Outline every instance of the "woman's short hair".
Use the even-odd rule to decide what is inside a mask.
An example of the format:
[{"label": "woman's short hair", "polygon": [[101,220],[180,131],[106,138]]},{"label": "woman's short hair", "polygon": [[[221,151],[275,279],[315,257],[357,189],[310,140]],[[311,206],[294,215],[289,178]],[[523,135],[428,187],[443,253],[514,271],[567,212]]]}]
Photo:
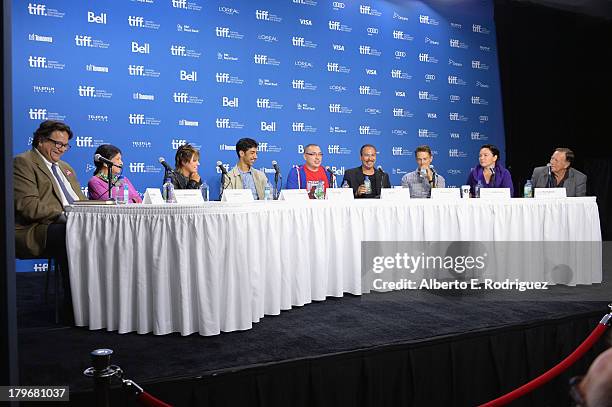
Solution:
[{"label": "woman's short hair", "polygon": [[194,156],[199,160],[200,155],[198,150],[188,143],[180,146],[177,150],[175,158],[175,168],[181,168],[185,164],[190,162]]},{"label": "woman's short hair", "polygon": [[[103,144],[98,147],[95,152],[94,155],[100,154],[103,157],[111,161],[117,154],[121,154],[121,150],[117,147],[113,145],[109,144]],[[94,164],[96,168],[94,172],[94,175],[98,174],[104,168],[105,164],[101,162],[97,162],[96,163],[94,159]]]},{"label": "woman's short hair", "polygon": [[485,148],[489,149],[491,151],[493,155],[498,157],[498,161],[501,158],[500,151],[495,145],[489,144],[485,144],[480,147],[480,151],[481,150]]}]

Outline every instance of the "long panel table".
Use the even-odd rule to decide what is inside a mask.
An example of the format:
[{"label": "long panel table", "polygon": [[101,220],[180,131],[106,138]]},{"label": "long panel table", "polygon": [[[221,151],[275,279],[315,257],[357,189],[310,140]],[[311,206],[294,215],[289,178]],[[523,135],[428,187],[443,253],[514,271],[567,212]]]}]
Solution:
[{"label": "long panel table", "polygon": [[[238,204],[211,202],[199,206],[163,205],[73,206],[68,208],[67,239],[71,286],[76,325],[112,331],[163,334],[171,333],[213,335],[223,332],[249,329],[265,315],[276,315],[283,311],[331,296],[339,297],[346,293],[359,295],[370,290],[361,287],[361,241],[565,241],[601,242],[598,208],[593,197],[554,200],[516,199],[499,201],[471,199],[451,201],[423,200],[412,199],[402,203],[376,200],[334,201],[269,201]],[[589,284],[601,282],[602,274],[601,256],[576,269],[572,284]]]}]

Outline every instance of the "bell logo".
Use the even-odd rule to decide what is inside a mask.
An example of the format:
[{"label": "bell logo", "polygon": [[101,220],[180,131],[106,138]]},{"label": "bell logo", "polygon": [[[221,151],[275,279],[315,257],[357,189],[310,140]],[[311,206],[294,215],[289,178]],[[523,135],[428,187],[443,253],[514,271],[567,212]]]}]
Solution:
[{"label": "bell logo", "polygon": [[78,90],[79,97],[95,97],[95,87],[91,86],[80,86],[79,85]]},{"label": "bell logo", "polygon": [[149,54],[150,52],[150,44],[146,43],[145,42],[143,46],[140,45],[136,42],[131,42],[131,52],[134,53]]},{"label": "bell logo", "polygon": [[33,56],[29,56],[28,60],[29,66],[29,67],[34,68],[46,68],[47,66],[47,62],[46,64],[47,58],[45,57]]},{"label": "bell logo", "polygon": [[223,107],[238,108],[239,102],[238,96],[231,99],[228,97],[224,96],[222,99],[222,105]]},{"label": "bell logo", "polygon": [[174,103],[187,103],[188,101],[189,96],[188,93],[182,92],[174,92],[173,95],[173,99]]},{"label": "bell logo", "polygon": [[145,164],[142,162],[138,162],[136,163],[130,163],[129,165],[129,169],[131,173],[144,173],[145,171]]},{"label": "bell logo", "polygon": [[229,129],[230,127],[230,119],[228,118],[217,118],[215,122],[217,128],[224,129]]},{"label": "bell logo", "polygon": [[81,47],[91,47],[92,45],[92,40],[91,36],[80,35],[76,35],[75,38],[75,45]]},{"label": "bell logo", "polygon": [[340,150],[340,145],[328,145],[328,149],[327,149],[329,154],[339,154]]},{"label": "bell logo", "polygon": [[35,15],[44,16],[47,14],[46,11],[46,6],[42,4],[30,3],[28,5],[28,13],[31,15]]},{"label": "bell logo", "polygon": [[129,114],[129,124],[134,125],[142,125],[145,123],[145,119],[144,114]]},{"label": "bell logo", "polygon": [[215,78],[216,78],[216,82],[221,83],[229,83],[230,76],[229,73],[216,73]]},{"label": "bell logo", "polygon": [[46,120],[47,118],[47,109],[40,109],[42,108],[34,109],[30,108],[29,111],[29,118],[32,120]]},{"label": "bell logo", "polygon": [[172,45],[171,48],[171,55],[174,56],[186,56],[186,47],[184,46],[176,45]]},{"label": "bell logo", "polygon": [[180,72],[179,79],[182,81],[186,81],[197,82],[197,72],[195,71],[191,71],[189,74],[188,72],[184,70],[180,70]]},{"label": "bell logo", "polygon": [[88,11],[87,16],[87,22],[90,23],[101,24],[106,25],[107,23],[107,14],[105,13],[101,13],[101,14],[97,16],[94,12],[90,11]]},{"label": "bell logo", "polygon": [[260,122],[260,127],[261,131],[274,132],[276,131],[276,122],[274,122],[266,123],[265,121],[261,121],[263,122]]},{"label": "bell logo", "polygon": [[173,150],[176,150],[181,146],[186,144],[186,140],[182,139],[172,139],[171,144]]},{"label": "bell logo", "polygon": [[79,147],[93,147],[93,138],[91,137],[83,137],[77,136],[76,139],[76,146]]}]

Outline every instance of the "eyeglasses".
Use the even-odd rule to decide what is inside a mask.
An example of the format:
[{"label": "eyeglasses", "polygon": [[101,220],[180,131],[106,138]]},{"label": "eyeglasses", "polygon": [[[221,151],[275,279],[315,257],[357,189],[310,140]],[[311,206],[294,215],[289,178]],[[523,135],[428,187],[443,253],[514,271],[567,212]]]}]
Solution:
[{"label": "eyeglasses", "polygon": [[321,152],[305,152],[307,153],[303,153],[310,156],[314,156],[323,157],[323,153]]},{"label": "eyeglasses", "polygon": [[59,141],[49,138],[47,138],[47,140],[53,142],[55,145],[57,149],[66,148],[64,149],[68,150],[72,147],[67,143],[65,144]]},{"label": "eyeglasses", "polygon": [[570,388],[569,393],[571,397],[575,407],[587,407],[585,400],[578,387],[584,376],[575,376],[570,378],[569,382]]}]

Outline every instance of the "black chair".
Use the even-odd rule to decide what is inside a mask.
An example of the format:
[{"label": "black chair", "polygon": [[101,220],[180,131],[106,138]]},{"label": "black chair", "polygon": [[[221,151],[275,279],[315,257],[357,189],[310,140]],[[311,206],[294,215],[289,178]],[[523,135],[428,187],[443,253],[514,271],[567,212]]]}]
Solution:
[{"label": "black chair", "polygon": [[49,281],[51,272],[53,275],[54,283],[55,305],[54,303],[55,311],[55,323],[59,325],[60,297],[60,287],[59,280],[61,276],[61,267],[59,267],[59,262],[53,257],[46,257],[42,256],[38,257],[34,256],[27,256],[23,257],[17,257],[18,260],[47,260],[47,266],[45,280],[44,301],[46,305],[48,303]]}]

